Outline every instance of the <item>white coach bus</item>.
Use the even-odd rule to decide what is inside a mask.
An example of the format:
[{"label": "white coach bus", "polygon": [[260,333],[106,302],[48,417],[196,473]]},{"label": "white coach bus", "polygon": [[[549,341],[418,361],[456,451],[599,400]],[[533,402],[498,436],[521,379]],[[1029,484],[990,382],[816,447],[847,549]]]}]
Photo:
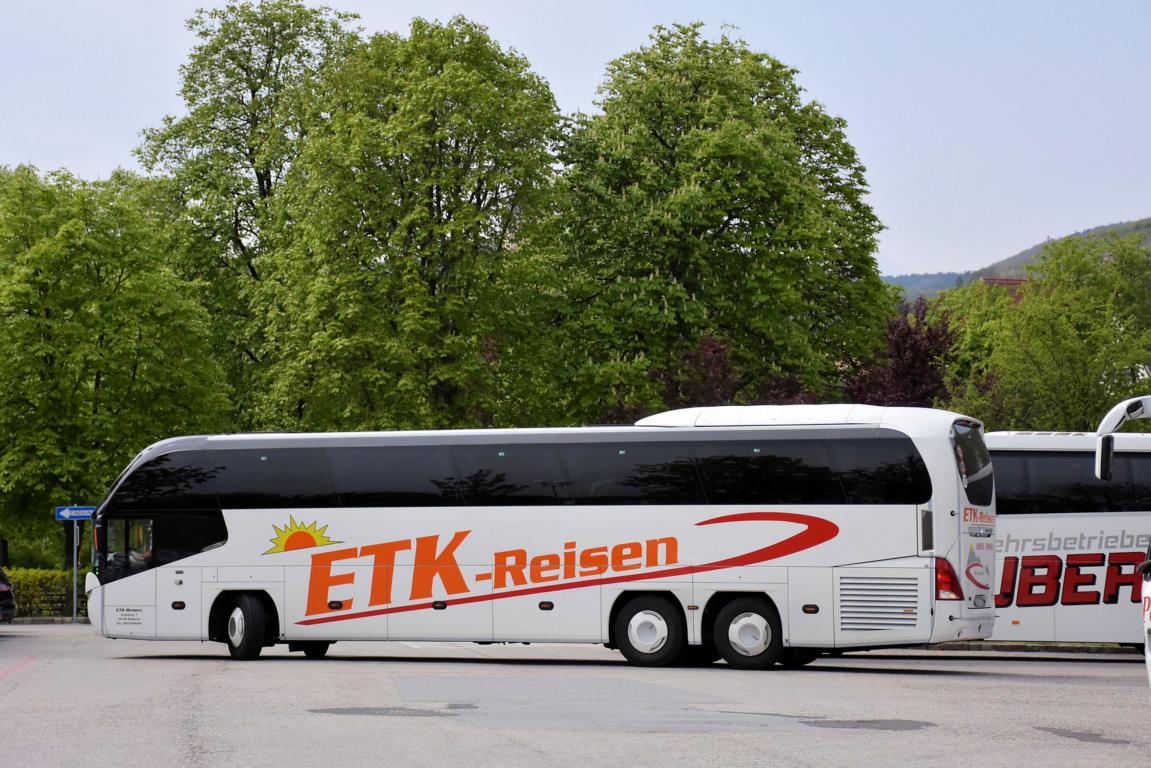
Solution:
[{"label": "white coach bus", "polygon": [[[1130,420],[1151,418],[1151,395],[1129,399],[1116,404],[1103,419],[1097,429],[1097,444],[1095,458],[1095,476],[1100,480],[1111,481],[1115,479],[1115,465],[1117,436],[1113,434]],[[1149,679],[1151,681],[1151,545],[1146,551],[1146,559],[1135,568],[1141,575],[1141,585],[1143,590],[1141,619],[1144,647],[1144,657]]]},{"label": "white coach bus", "polygon": [[695,408],[658,414],[629,427],[183,437],[156,443],[131,462],[96,512],[96,568],[87,581],[91,621],[104,637],[223,641],[234,658],[250,659],[277,642],[318,658],[337,640],[604,643],[641,666],[724,660],[741,668],[805,664],[824,651],[902,646],[991,636],[994,618],[993,477],[979,422],[939,410],[830,405]]},{"label": "white coach bus", "polygon": [[1114,435],[1114,457],[1110,482],[1095,477],[1096,439],[1095,433],[991,432],[985,436],[995,469],[998,527],[996,562],[999,577],[995,639],[1019,641],[1102,642],[1144,645],[1140,614],[1143,575],[1137,570],[1151,543],[1151,434],[1126,433]]}]

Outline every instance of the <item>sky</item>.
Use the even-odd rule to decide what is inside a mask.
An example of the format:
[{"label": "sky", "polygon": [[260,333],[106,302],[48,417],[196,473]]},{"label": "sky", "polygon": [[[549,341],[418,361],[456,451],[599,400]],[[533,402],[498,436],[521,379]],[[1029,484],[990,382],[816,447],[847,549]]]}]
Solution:
[{"label": "sky", "polygon": [[[562,112],[592,111],[607,62],[644,44],[654,25],[702,20],[710,37],[725,30],[798,70],[806,95],[847,121],[847,135],[867,169],[871,203],[884,226],[877,258],[883,274],[975,270],[1044,240],[1103,224],[1151,216],[1151,45],[1151,3],[1137,0],[1092,3],[1070,0],[936,2],[881,0],[636,1],[475,0],[328,0],[322,4],[358,14],[365,32],[405,30],[412,16],[445,20],[458,13],[486,25],[499,44],[520,51],[551,85]],[[183,24],[197,7],[223,5],[211,0],[0,0],[0,165],[32,164],[45,171],[63,167],[84,178],[104,178],[116,167],[137,168],[132,152],[143,128],[157,125],[166,114],[183,114],[178,71],[195,41]]]}]

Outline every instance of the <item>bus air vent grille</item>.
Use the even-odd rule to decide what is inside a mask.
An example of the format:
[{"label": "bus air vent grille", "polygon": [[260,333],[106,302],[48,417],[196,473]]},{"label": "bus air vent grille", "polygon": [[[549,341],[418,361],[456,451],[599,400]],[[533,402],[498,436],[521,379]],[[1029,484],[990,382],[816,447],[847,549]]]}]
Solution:
[{"label": "bus air vent grille", "polygon": [[840,629],[844,631],[877,631],[910,628],[918,623],[918,581],[916,577],[857,576],[839,575]]}]

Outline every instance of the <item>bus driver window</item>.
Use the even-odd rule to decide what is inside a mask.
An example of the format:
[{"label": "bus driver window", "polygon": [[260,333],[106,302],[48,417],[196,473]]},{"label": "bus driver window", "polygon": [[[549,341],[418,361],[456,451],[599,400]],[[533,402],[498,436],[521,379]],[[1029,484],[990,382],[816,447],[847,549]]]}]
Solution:
[{"label": "bus driver window", "polygon": [[106,568],[106,581],[111,581],[150,568],[154,565],[153,550],[153,525],[151,519],[111,519],[108,524]]}]

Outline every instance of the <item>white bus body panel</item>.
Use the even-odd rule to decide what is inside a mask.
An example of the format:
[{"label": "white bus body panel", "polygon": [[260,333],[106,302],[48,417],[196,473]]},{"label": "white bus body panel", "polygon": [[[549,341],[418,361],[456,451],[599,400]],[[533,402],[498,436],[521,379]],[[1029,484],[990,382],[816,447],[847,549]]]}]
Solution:
[{"label": "white bus body panel", "polygon": [[205,640],[203,600],[202,567],[177,564],[155,568],[157,613],[156,630],[157,639]]},{"label": "white bus body panel", "polygon": [[912,643],[923,638],[931,638],[934,573],[926,561],[911,558],[892,562],[833,568],[836,604],[835,645],[841,647],[878,645],[892,643]]},{"label": "white bus body panel", "polygon": [[[934,558],[945,556],[966,572],[968,539],[962,525],[964,502],[947,427],[958,416],[944,412],[863,406],[805,407],[799,424],[855,424],[898,429],[917,443],[934,485],[930,518],[919,505],[802,506],[675,505],[527,507],[343,508],[222,510],[229,537],[226,544],[174,563],[98,587],[105,636],[156,638],[157,604],[163,609],[161,638],[205,639],[213,603],[230,591],[266,592],[277,609],[277,640],[435,640],[607,642],[612,609],[631,592],[669,592],[684,606],[691,644],[701,642],[706,602],[719,591],[767,594],[780,610],[785,644],[810,647],[876,647],[988,636],[993,620],[992,608],[972,604],[977,590],[965,581],[966,601],[934,605]],[[787,408],[749,407],[665,414],[640,423],[677,432],[685,419],[710,425],[756,426],[779,423]],[[288,548],[277,536],[292,520],[325,534],[308,546]],[[925,519],[933,520],[934,549],[923,547]],[[269,436],[223,437],[219,440],[269,440]],[[773,547],[784,547],[784,554],[763,555]]]},{"label": "white bus body panel", "polygon": [[[1149,679],[1151,683],[1151,569],[1144,574],[1142,593],[1142,613],[1144,637],[1144,653]],[[1151,561],[1151,547],[1146,552],[1147,559]]]},{"label": "white bus body panel", "polygon": [[[996,640],[1021,641],[1144,643],[1139,613],[1141,601],[1139,580],[1132,576],[1133,564],[1151,541],[1151,510],[1134,512],[1072,512],[1000,515],[996,543],[996,565],[998,574]],[[1079,433],[1025,433],[991,432],[984,437],[992,456],[997,452],[1074,452],[1089,459],[1095,450],[1095,435]],[[1115,434],[1116,453],[1151,452],[1151,434]],[[1019,605],[1021,590],[1032,594],[1023,601],[1045,604]],[[1052,567],[1038,565],[1047,561]]]},{"label": "white bus body panel", "polygon": [[103,586],[101,604],[103,611],[103,634],[108,637],[150,639],[156,639],[156,569],[139,573]]}]

